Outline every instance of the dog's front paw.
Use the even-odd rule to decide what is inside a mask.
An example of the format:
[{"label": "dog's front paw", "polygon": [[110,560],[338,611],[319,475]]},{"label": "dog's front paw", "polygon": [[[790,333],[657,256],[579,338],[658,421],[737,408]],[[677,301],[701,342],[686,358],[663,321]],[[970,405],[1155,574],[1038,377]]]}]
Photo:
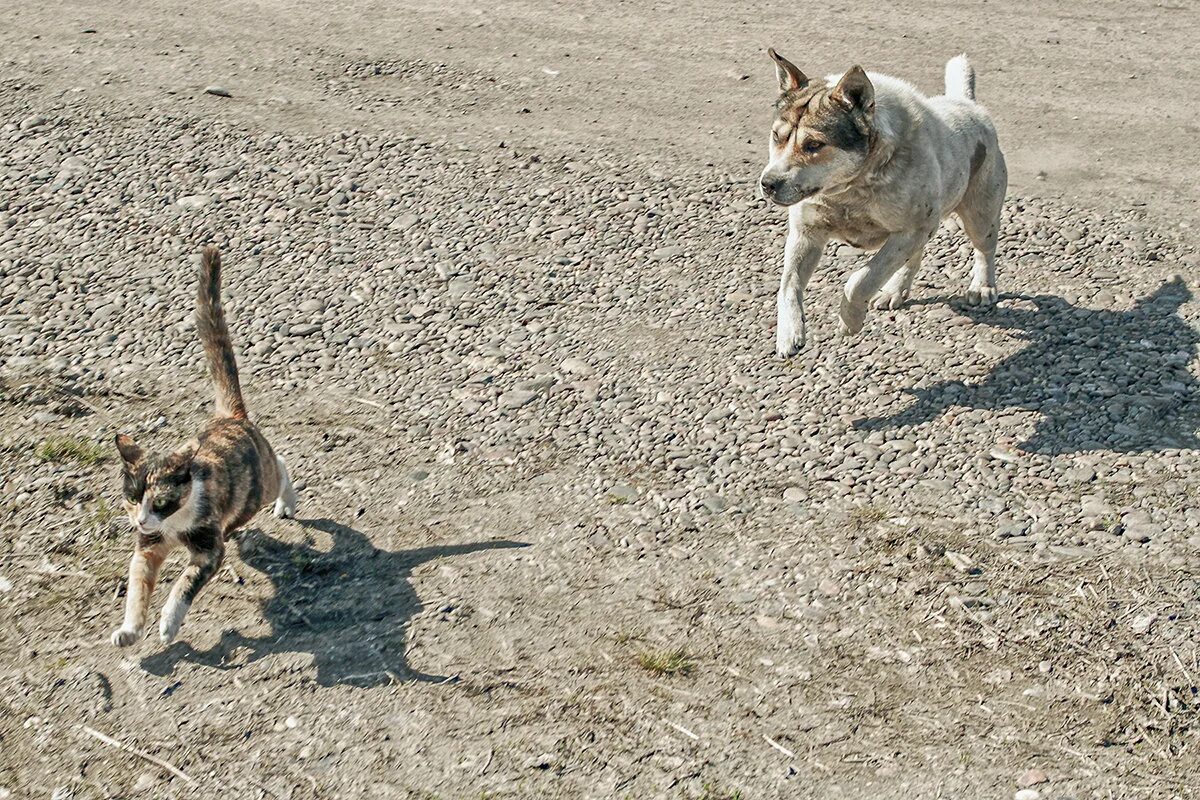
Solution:
[{"label": "dog's front paw", "polygon": [[123,626],[112,633],[110,638],[113,645],[120,647],[127,647],[138,641],[142,636],[142,631],[134,629],[127,628]]},{"label": "dog's front paw", "polygon": [[857,335],[863,328],[868,307],[864,304],[856,304],[844,295],[842,299],[839,311],[840,325],[840,330],[843,335],[848,336]]},{"label": "dog's front paw", "polygon": [[898,309],[907,301],[909,294],[907,289],[889,287],[885,286],[875,297],[872,302],[872,307],[877,310],[894,310]]},{"label": "dog's front paw", "polygon": [[776,352],[779,357],[786,359],[793,357],[803,349],[806,339],[806,327],[803,309],[802,305],[789,298],[781,297],[778,303],[778,310],[776,344]]},{"label": "dog's front paw", "polygon": [[295,513],[295,503],[294,499],[289,505],[282,497],[275,501],[273,512],[276,517],[282,519],[290,519],[294,517]]},{"label": "dog's front paw", "polygon": [[973,287],[968,290],[966,298],[968,303],[972,305],[987,307],[995,305],[998,297],[998,292],[996,287],[992,286]]},{"label": "dog's front paw", "polygon": [[798,326],[781,326],[777,329],[776,346],[776,353],[780,358],[789,359],[796,355],[803,349],[806,338],[805,325],[801,322]]}]

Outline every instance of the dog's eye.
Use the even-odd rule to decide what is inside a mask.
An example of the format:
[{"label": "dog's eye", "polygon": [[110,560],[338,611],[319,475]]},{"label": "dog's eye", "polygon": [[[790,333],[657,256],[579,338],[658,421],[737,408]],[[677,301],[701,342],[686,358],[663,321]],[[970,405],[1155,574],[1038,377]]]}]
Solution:
[{"label": "dog's eye", "polygon": [[817,140],[809,139],[804,142],[802,150],[807,153],[815,153],[821,150],[825,146],[824,142]]},{"label": "dog's eye", "polygon": [[781,144],[785,139],[781,132],[777,130],[773,130],[771,134],[772,141],[777,144]]}]

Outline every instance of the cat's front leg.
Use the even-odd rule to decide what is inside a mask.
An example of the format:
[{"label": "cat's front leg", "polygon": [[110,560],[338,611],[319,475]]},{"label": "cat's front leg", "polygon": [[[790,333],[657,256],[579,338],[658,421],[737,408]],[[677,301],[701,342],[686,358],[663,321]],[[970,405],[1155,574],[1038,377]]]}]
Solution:
[{"label": "cat's front leg", "polygon": [[126,647],[140,640],[143,635],[149,603],[157,581],[159,570],[167,554],[167,547],[160,543],[145,547],[137,546],[131,559],[126,590],[126,598],[124,619],[121,626],[111,634],[111,642],[118,647]]}]

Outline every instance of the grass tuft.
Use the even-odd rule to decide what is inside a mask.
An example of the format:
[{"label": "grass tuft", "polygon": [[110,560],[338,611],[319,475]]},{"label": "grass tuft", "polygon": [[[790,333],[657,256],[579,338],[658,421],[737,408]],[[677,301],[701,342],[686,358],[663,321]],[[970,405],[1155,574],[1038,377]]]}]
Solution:
[{"label": "grass tuft", "polygon": [[865,530],[887,519],[888,515],[885,510],[877,506],[871,504],[867,504],[853,509],[849,514],[849,521],[852,527],[860,531]]},{"label": "grass tuft", "polygon": [[82,437],[66,436],[55,436],[45,440],[38,445],[34,454],[41,460],[54,463],[73,463],[85,466],[95,466],[105,461],[108,457],[106,450],[99,445]]},{"label": "grass tuft", "polygon": [[688,656],[685,649],[681,647],[672,650],[652,651],[644,651],[637,656],[637,664],[647,671],[657,676],[688,675],[693,671],[694,663]]},{"label": "grass tuft", "polygon": [[112,522],[119,518],[121,512],[112,506],[106,499],[100,498],[93,507],[89,519],[89,526],[95,529],[106,530]]}]

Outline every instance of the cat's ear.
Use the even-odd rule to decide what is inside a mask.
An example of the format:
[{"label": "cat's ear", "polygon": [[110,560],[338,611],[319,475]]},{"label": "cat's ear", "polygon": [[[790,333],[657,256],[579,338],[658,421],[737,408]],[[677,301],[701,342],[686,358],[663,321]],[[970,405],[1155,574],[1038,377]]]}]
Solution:
[{"label": "cat's ear", "polygon": [[123,434],[116,435],[116,445],[125,464],[132,466],[137,464],[142,458],[144,454],[143,450],[130,436]]},{"label": "cat's ear", "polygon": [[198,448],[198,440],[192,439],[172,452],[165,460],[164,466],[172,473],[180,473],[190,470],[192,462]]},{"label": "cat's ear", "polygon": [[173,455],[183,460],[188,461],[192,460],[198,448],[199,444],[198,439],[193,438],[175,450]]}]

